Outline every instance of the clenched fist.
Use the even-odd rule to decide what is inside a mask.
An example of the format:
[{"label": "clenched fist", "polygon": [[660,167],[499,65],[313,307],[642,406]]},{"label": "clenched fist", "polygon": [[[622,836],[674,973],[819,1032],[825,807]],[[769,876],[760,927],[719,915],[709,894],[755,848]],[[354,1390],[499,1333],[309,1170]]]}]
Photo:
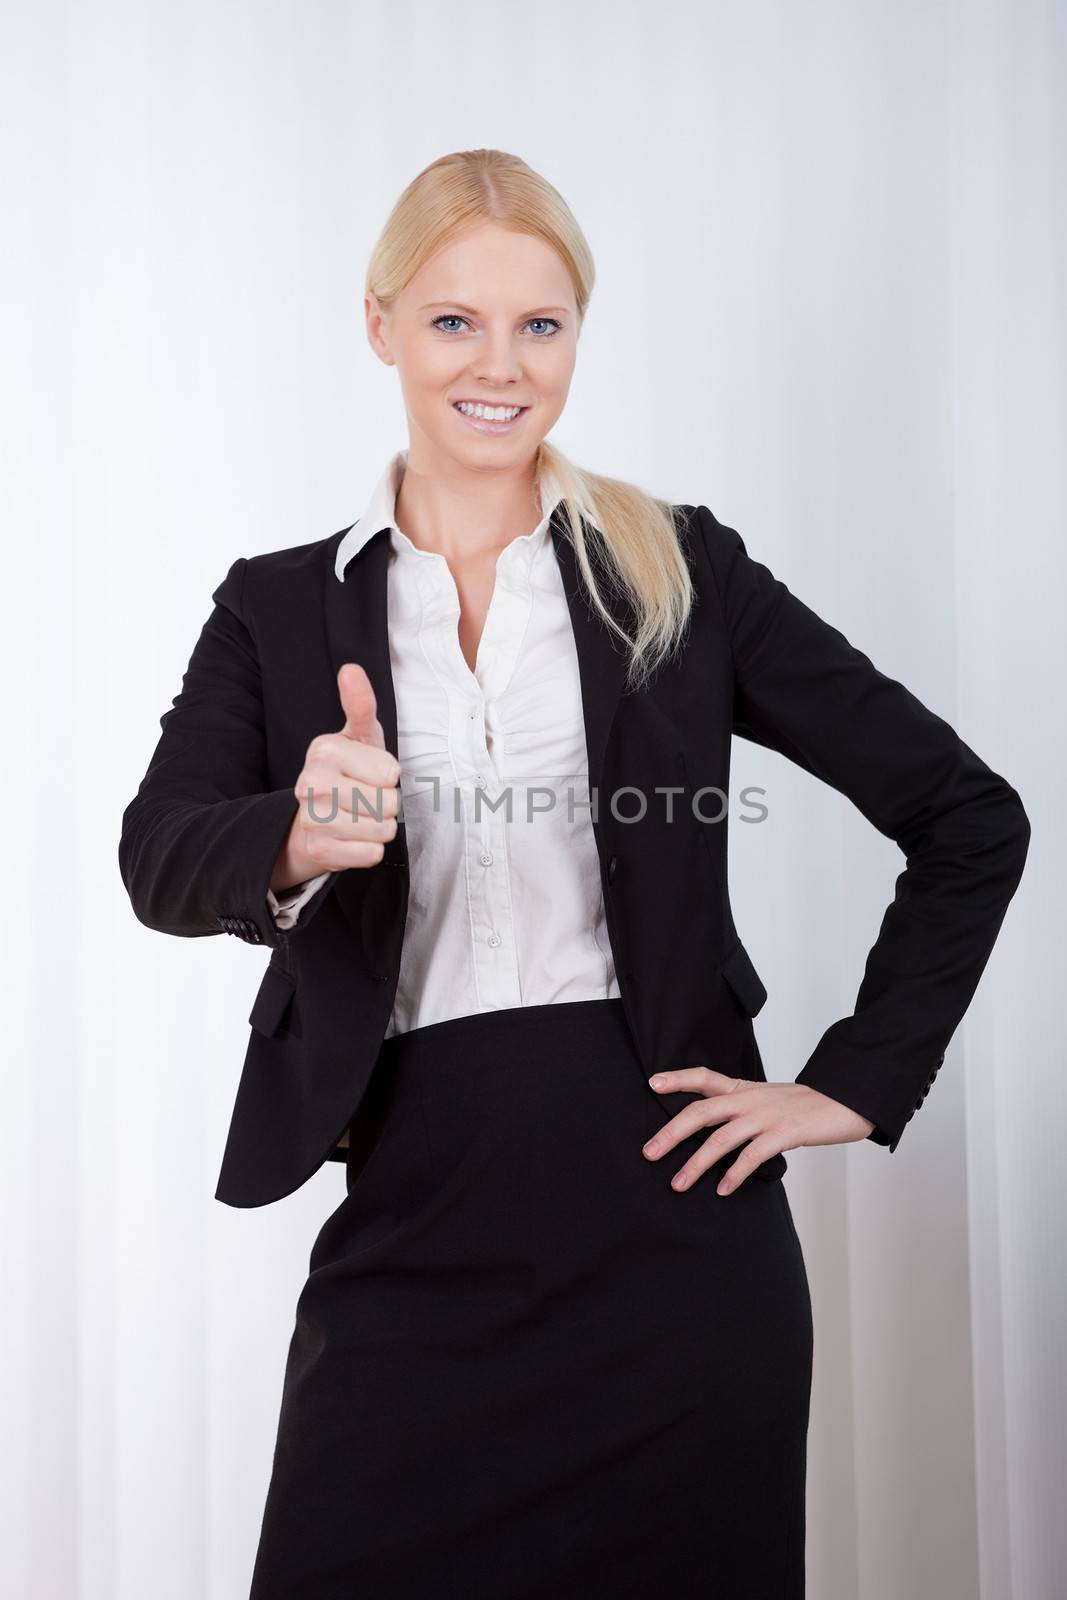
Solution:
[{"label": "clenched fist", "polygon": [[376,699],[367,674],[359,664],[347,663],[338,672],[338,689],[345,720],[340,731],[318,735],[310,742],[294,792],[301,804],[277,861],[270,886],[275,893],[326,872],[375,866],[383,857],[385,841],[394,838],[398,827],[400,764],[385,748],[384,733],[376,714]]}]

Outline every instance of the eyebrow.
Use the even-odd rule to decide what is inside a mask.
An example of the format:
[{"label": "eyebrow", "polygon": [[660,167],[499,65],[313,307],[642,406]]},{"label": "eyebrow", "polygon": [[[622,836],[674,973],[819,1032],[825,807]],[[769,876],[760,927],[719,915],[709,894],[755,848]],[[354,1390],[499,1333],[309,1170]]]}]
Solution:
[{"label": "eyebrow", "polygon": [[[473,316],[481,315],[475,309],[450,300],[451,301],[432,302],[420,307],[419,311],[441,307],[449,307]],[[528,318],[539,315],[543,312],[557,312],[565,316],[570,314],[568,308],[557,306],[541,306],[521,314]]]}]

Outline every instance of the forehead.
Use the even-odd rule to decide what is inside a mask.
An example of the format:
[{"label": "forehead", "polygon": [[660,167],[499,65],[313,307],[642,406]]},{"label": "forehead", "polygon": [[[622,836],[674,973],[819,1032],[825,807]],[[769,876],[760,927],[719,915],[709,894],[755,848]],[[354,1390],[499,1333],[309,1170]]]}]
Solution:
[{"label": "forehead", "polygon": [[512,312],[550,311],[567,314],[575,310],[574,289],[566,266],[558,253],[540,238],[492,226],[475,229],[448,243],[420,268],[408,285],[404,299],[419,309],[447,307],[478,315],[497,310]]}]

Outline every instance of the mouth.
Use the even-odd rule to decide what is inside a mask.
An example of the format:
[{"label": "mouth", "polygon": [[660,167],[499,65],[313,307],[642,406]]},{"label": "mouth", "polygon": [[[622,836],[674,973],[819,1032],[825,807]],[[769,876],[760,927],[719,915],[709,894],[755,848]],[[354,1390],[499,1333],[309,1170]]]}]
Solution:
[{"label": "mouth", "polygon": [[[527,406],[517,408],[500,406],[485,408],[495,415],[488,417],[476,414],[473,409],[473,402],[452,402],[452,408],[462,423],[483,434],[509,434],[521,426],[525,417],[531,408]],[[497,420],[495,414],[501,411],[515,411],[516,415]],[[467,411],[461,410],[460,405],[470,405],[472,409]]]}]

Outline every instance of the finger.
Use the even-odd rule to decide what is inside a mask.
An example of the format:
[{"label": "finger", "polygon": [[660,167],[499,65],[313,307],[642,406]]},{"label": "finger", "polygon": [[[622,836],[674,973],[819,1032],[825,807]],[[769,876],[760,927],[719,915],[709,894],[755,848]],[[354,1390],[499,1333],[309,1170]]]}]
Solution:
[{"label": "finger", "polygon": [[768,1143],[766,1137],[762,1144],[757,1140],[753,1140],[746,1146],[742,1155],[723,1175],[716,1188],[716,1194],[725,1195],[735,1190],[756,1168],[780,1152],[782,1147],[775,1142]]},{"label": "finger", "polygon": [[331,822],[320,822],[313,813],[304,824],[304,847],[313,858],[318,849],[326,856],[335,854],[338,846],[378,843],[383,844],[396,837],[400,822],[394,817],[383,817],[380,821],[368,815],[353,818],[348,813],[340,812]]},{"label": "finger", "polygon": [[394,788],[374,789],[352,783],[329,782],[328,775],[318,779],[312,769],[298,786],[301,819],[307,847],[316,838],[327,851],[331,841],[345,843],[387,841],[395,837],[400,825],[398,790]]},{"label": "finger", "polygon": [[779,1150],[772,1138],[751,1123],[736,1121],[731,1123],[728,1132],[721,1130],[707,1139],[673,1176],[671,1182],[672,1187],[679,1191],[690,1187],[707,1171],[740,1145],[745,1147],[738,1159],[723,1176],[715,1192],[719,1194],[726,1194],[737,1188],[753,1170]]},{"label": "finger", "polygon": [[356,663],[346,663],[338,671],[338,688],[345,721],[341,731],[344,737],[385,749],[384,731],[377,715],[376,698],[368,676],[362,666]]},{"label": "finger", "polygon": [[362,755],[359,775],[341,770],[340,776],[326,746],[320,746],[315,758],[300,775],[293,791],[305,806],[308,822],[316,822],[340,836],[348,836],[355,822],[376,823],[399,815],[401,793],[393,775],[399,771],[398,765],[388,753],[363,744],[341,740],[348,750]]},{"label": "finger", "polygon": [[658,1159],[701,1128],[721,1124],[733,1119],[751,1106],[722,1097],[701,1098],[690,1102],[664,1124],[643,1147],[643,1153],[650,1159]]},{"label": "finger", "polygon": [[702,1065],[658,1072],[648,1080],[651,1087],[658,1092],[671,1091],[694,1090],[707,1095],[729,1093],[752,1081],[732,1077]]},{"label": "finger", "polygon": [[345,840],[331,839],[327,841],[320,840],[316,843],[308,842],[307,848],[309,856],[318,864],[320,870],[338,872],[352,868],[372,866],[383,860],[385,842],[372,840]]},{"label": "finger", "polygon": [[[369,798],[373,791],[396,789],[400,781],[400,762],[387,749],[349,738],[341,733],[320,735],[314,743],[314,748],[309,748],[308,773],[316,776],[325,787],[339,775],[365,788]],[[348,803],[348,809],[352,809],[349,785],[340,785],[340,792]]]},{"label": "finger", "polygon": [[[335,808],[344,825],[352,819],[377,820],[399,814],[400,794],[398,785],[391,781],[391,770],[387,768],[385,772],[362,770],[358,776],[342,771],[343,782],[337,782],[337,772],[310,773],[305,782],[305,793],[314,787],[316,799],[316,809],[323,818]],[[378,752],[367,746],[349,744],[351,749],[386,758],[387,752]]]}]

